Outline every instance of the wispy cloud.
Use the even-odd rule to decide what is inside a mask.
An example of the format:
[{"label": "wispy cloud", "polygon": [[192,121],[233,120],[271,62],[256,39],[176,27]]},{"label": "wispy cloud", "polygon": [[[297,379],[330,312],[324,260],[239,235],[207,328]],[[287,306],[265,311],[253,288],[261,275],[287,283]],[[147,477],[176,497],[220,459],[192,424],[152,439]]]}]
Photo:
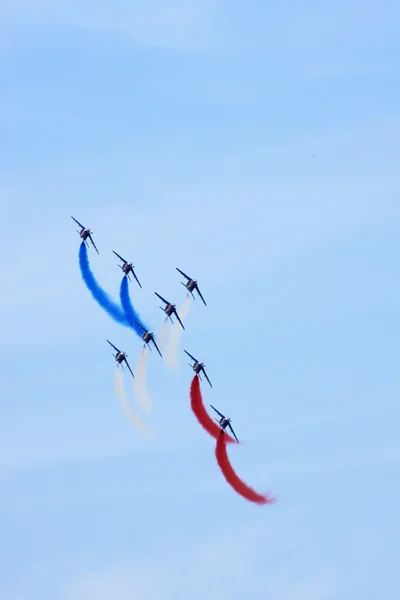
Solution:
[{"label": "wispy cloud", "polygon": [[399,76],[400,74],[400,67],[396,65],[384,64],[380,65],[364,64],[355,65],[347,64],[332,64],[321,64],[310,67],[307,71],[308,75],[321,76],[354,77]]},{"label": "wispy cloud", "polygon": [[133,36],[137,41],[145,44],[175,48],[192,48],[208,46],[211,41],[206,39],[212,32],[214,14],[218,7],[218,0],[194,0],[190,2],[183,0],[173,0],[167,3],[160,0],[150,0],[146,2],[135,0],[129,2],[118,0],[114,3],[99,3],[88,0],[66,2],[59,0],[54,2],[46,0],[17,0],[13,2],[6,0],[1,5],[1,18],[3,23],[41,25],[71,25],[91,29],[124,32]]},{"label": "wispy cloud", "polygon": [[[286,526],[260,525],[240,528],[232,524],[228,532],[225,527],[219,533],[197,544],[186,555],[170,553],[161,558],[156,552],[151,561],[128,564],[111,564],[96,572],[83,574],[66,587],[63,600],[129,600],[133,597],[137,600],[172,600],[186,598],[188,589],[193,600],[208,599],[238,600],[244,597],[260,600],[270,596],[276,600],[328,600],[335,586],[335,576],[324,568],[319,571],[308,568],[300,576],[296,573],[291,574],[289,569],[274,568],[274,572],[259,560],[264,550],[273,562],[274,556],[283,554],[288,558],[295,555],[298,541],[294,544],[286,536]],[[287,539],[282,545],[282,539],[276,544],[279,536]]]}]

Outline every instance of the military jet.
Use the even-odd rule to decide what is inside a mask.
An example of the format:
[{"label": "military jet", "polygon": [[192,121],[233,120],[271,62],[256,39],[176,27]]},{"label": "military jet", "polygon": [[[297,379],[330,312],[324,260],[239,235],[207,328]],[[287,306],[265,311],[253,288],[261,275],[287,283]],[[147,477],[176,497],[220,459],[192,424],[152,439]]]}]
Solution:
[{"label": "military jet", "polygon": [[188,281],[185,283],[181,282],[187,289],[192,295],[193,299],[194,298],[193,291],[196,290],[205,305],[206,305],[206,303],[199,289],[197,280],[192,279],[184,273],[180,269],[176,268],[181,275],[185,277]]},{"label": "military jet", "polygon": [[220,415],[220,419],[215,419],[219,424],[222,430],[225,431],[228,426],[237,442],[239,443],[239,441],[230,423],[231,419],[228,417],[226,417],[221,413],[214,407],[210,405],[213,410]]},{"label": "military jet", "polygon": [[183,329],[185,329],[185,328],[180,318],[176,309],[176,304],[173,304],[169,302],[162,297],[158,293],[154,292],[157,297],[163,302],[167,305],[164,307],[160,307],[166,314],[170,319],[172,323],[173,322],[171,316],[174,313],[176,317]]},{"label": "military jet", "polygon": [[211,387],[213,387],[205,371],[205,364],[202,362],[200,362],[196,359],[189,353],[185,350],[184,350],[187,355],[195,362],[192,366],[189,362],[189,364],[193,369],[199,377],[201,380],[200,373],[202,371],[204,375]]},{"label": "military jet", "polygon": [[134,320],[133,320],[135,324],[143,330],[142,340],[143,339],[145,343],[145,345],[146,343],[151,351],[150,341],[152,341],[156,349],[161,357],[162,357],[162,355],[155,341],[154,335],[153,332],[147,331],[141,324]]},{"label": "military jet", "polygon": [[71,217],[78,225],[81,229],[79,232],[77,229],[77,231],[84,242],[88,245],[87,238],[89,238],[94,248],[99,255],[99,252],[91,236],[92,232],[91,233],[90,229],[86,228],[78,221],[72,216]]},{"label": "military jet", "polygon": [[129,273],[132,272],[132,274],[135,279],[140,287],[141,289],[142,287],[134,271],[134,267],[132,262],[128,262],[124,259],[118,254],[114,251],[112,252],[121,260],[123,264],[119,265],[125,275],[128,277],[129,281],[131,281],[130,276],[129,278]]},{"label": "military jet", "polygon": [[123,364],[121,363],[125,362],[128,369],[133,377],[134,377],[134,375],[129,364],[127,360],[127,355],[126,353],[121,351],[108,340],[106,340],[112,347],[116,352],[116,355],[112,354],[119,365],[123,368]]}]

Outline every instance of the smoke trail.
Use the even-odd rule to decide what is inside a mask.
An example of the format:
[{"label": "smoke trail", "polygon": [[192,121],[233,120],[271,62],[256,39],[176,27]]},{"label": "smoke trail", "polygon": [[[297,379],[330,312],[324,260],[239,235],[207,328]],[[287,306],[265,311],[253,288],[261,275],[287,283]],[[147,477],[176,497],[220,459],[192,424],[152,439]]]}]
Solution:
[{"label": "smoke trail", "polygon": [[[123,310],[125,314],[125,318],[130,326],[141,338],[144,332],[143,330],[147,331],[148,329],[142,322],[140,317],[134,308],[131,302],[129,294],[128,283],[128,279],[126,274],[121,281],[120,290],[120,298]],[[141,325],[143,329],[136,324],[135,321]]]},{"label": "smoke trail", "polygon": [[[179,355],[179,344],[180,340],[183,330],[181,326],[177,320],[173,325],[168,345],[166,350],[165,357],[165,362],[169,368],[176,369],[179,365],[178,357]],[[180,318],[183,324],[188,313],[190,305],[190,296],[188,293],[181,307],[178,312]]]},{"label": "smoke trail", "polygon": [[168,317],[166,317],[163,322],[160,333],[158,337],[158,345],[161,351],[163,351],[167,333],[168,329]]},{"label": "smoke trail", "polygon": [[140,418],[135,412],[130,405],[126,397],[122,375],[118,367],[116,367],[114,377],[114,382],[115,392],[121,408],[135,429],[141,432],[142,434],[151,439],[155,439],[156,437],[152,429],[149,428]]},{"label": "smoke trail", "polygon": [[[196,374],[192,381],[190,389],[191,407],[197,419],[204,429],[214,438],[218,439],[221,430],[216,421],[211,418],[206,411],[203,402],[200,387],[199,376]],[[230,443],[237,443],[234,439],[227,434],[225,436],[225,442]]]},{"label": "smoke trail", "polygon": [[218,464],[226,480],[236,492],[248,500],[261,505],[274,503],[275,499],[269,496],[259,494],[240,479],[235,472],[228,458],[226,446],[226,434],[220,430],[217,440],[215,453]]},{"label": "smoke trail", "polygon": [[82,241],[79,251],[79,263],[82,277],[87,287],[98,304],[117,322],[125,326],[129,326],[129,324],[125,313],[98,284],[90,268],[86,244]]},{"label": "smoke trail", "polygon": [[149,415],[152,409],[152,405],[150,397],[147,390],[147,378],[146,374],[147,368],[147,348],[143,347],[140,355],[135,374],[134,383],[134,387],[135,395],[137,402],[145,414]]}]

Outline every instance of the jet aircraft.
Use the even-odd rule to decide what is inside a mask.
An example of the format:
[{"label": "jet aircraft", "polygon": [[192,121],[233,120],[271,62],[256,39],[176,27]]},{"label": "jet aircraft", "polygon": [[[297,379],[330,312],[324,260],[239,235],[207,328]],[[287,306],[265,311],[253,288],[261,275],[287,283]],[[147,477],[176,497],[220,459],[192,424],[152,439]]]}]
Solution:
[{"label": "jet aircraft", "polygon": [[199,361],[195,358],[189,353],[185,350],[184,350],[187,355],[194,361],[194,364],[192,365],[189,364],[193,369],[199,376],[200,380],[201,379],[200,374],[200,372],[204,372],[203,373],[208,382],[211,387],[213,387],[205,371],[205,365],[204,363]]},{"label": "jet aircraft", "polygon": [[145,343],[145,345],[146,343],[151,351],[150,341],[152,341],[156,349],[161,357],[162,357],[162,355],[156,343],[153,332],[145,330],[145,329],[141,324],[134,320],[134,321],[143,331],[142,339],[143,339]]},{"label": "jet aircraft", "polygon": [[160,307],[166,314],[170,319],[172,323],[173,322],[171,316],[172,314],[176,314],[175,315],[180,324],[183,329],[185,329],[185,328],[180,318],[176,309],[176,304],[173,304],[164,299],[163,297],[156,292],[154,292],[157,297],[163,302],[167,305],[164,307]]},{"label": "jet aircraft", "polygon": [[176,268],[181,275],[185,277],[188,281],[185,283],[181,282],[187,289],[192,295],[193,299],[194,298],[193,291],[196,290],[205,305],[206,305],[206,303],[199,289],[197,280],[192,279],[184,273],[178,268]]},{"label": "jet aircraft", "polygon": [[134,271],[134,267],[132,262],[128,262],[124,259],[118,254],[114,251],[112,252],[121,260],[123,264],[119,265],[125,275],[128,277],[129,281],[131,281],[129,275],[130,271],[135,279],[140,287],[141,289],[142,287]]},{"label": "jet aircraft", "polygon": [[89,238],[94,248],[99,255],[99,252],[92,238],[90,229],[86,228],[78,221],[72,216],[70,217],[78,224],[81,229],[79,232],[77,229],[77,231],[84,242],[88,245],[87,238]]},{"label": "jet aircraft", "polygon": [[121,363],[125,362],[128,369],[133,377],[134,377],[134,375],[129,364],[127,360],[127,355],[126,353],[121,351],[108,340],[106,340],[113,348],[116,352],[116,355],[112,354],[117,362],[123,369],[123,364]]},{"label": "jet aircraft", "polygon": [[232,427],[230,421],[232,420],[228,417],[226,417],[215,408],[214,406],[210,405],[213,410],[220,415],[220,419],[215,419],[219,424],[222,430],[225,431],[228,426],[237,442],[239,443],[239,441]]}]

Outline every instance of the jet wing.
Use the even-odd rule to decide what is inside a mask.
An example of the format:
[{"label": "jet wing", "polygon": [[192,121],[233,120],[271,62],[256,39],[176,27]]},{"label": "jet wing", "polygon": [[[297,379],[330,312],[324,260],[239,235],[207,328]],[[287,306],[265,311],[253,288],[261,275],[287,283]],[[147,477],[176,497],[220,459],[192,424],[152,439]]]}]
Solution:
[{"label": "jet wing", "polygon": [[221,418],[225,418],[225,416],[217,410],[214,406],[210,405],[213,410],[220,415]]},{"label": "jet wing", "polygon": [[188,280],[192,279],[188,276],[182,271],[178,268],[176,268],[178,272],[182,275]]},{"label": "jet wing", "polygon": [[116,352],[120,352],[120,350],[108,340],[106,340],[114,349]]},{"label": "jet wing", "polygon": [[213,387],[210,380],[209,379],[205,371],[204,366],[202,370],[205,377],[211,387]]},{"label": "jet wing", "polygon": [[206,305],[206,303],[197,285],[196,284],[196,288],[199,295],[205,305]]},{"label": "jet wing", "polygon": [[162,355],[153,337],[153,342],[156,349],[160,356],[162,357]]},{"label": "jet wing", "polygon": [[195,362],[198,362],[196,358],[195,358],[189,353],[185,350],[184,350],[187,355]]},{"label": "jet wing", "polygon": [[119,255],[119,254],[114,251],[112,252],[124,263],[128,262]]},{"label": "jet wing", "polygon": [[132,273],[140,288],[142,288],[142,287],[133,269],[132,268]]},{"label": "jet wing", "polygon": [[130,366],[126,358],[124,358],[124,360],[128,369],[130,372],[132,376],[133,378],[134,376],[134,375]]},{"label": "jet wing", "polygon": [[228,425],[233,435],[238,443],[239,443],[239,441],[230,423],[228,423]]},{"label": "jet wing", "polygon": [[182,322],[176,309],[174,311],[177,319],[182,327],[184,330],[185,328]]},{"label": "jet wing", "polygon": [[80,223],[72,216],[70,217],[83,229],[85,229],[85,227]]},{"label": "jet wing", "polygon": [[160,299],[166,304],[170,304],[169,302],[156,292],[154,292],[156,296]]},{"label": "jet wing", "polygon": [[133,318],[133,322],[140,327],[143,331],[143,333],[146,333],[146,331],[144,327],[139,323],[135,320]]},{"label": "jet wing", "polygon": [[92,238],[91,234],[89,234],[89,239],[90,239],[93,246],[97,253],[99,254],[99,252]]}]

